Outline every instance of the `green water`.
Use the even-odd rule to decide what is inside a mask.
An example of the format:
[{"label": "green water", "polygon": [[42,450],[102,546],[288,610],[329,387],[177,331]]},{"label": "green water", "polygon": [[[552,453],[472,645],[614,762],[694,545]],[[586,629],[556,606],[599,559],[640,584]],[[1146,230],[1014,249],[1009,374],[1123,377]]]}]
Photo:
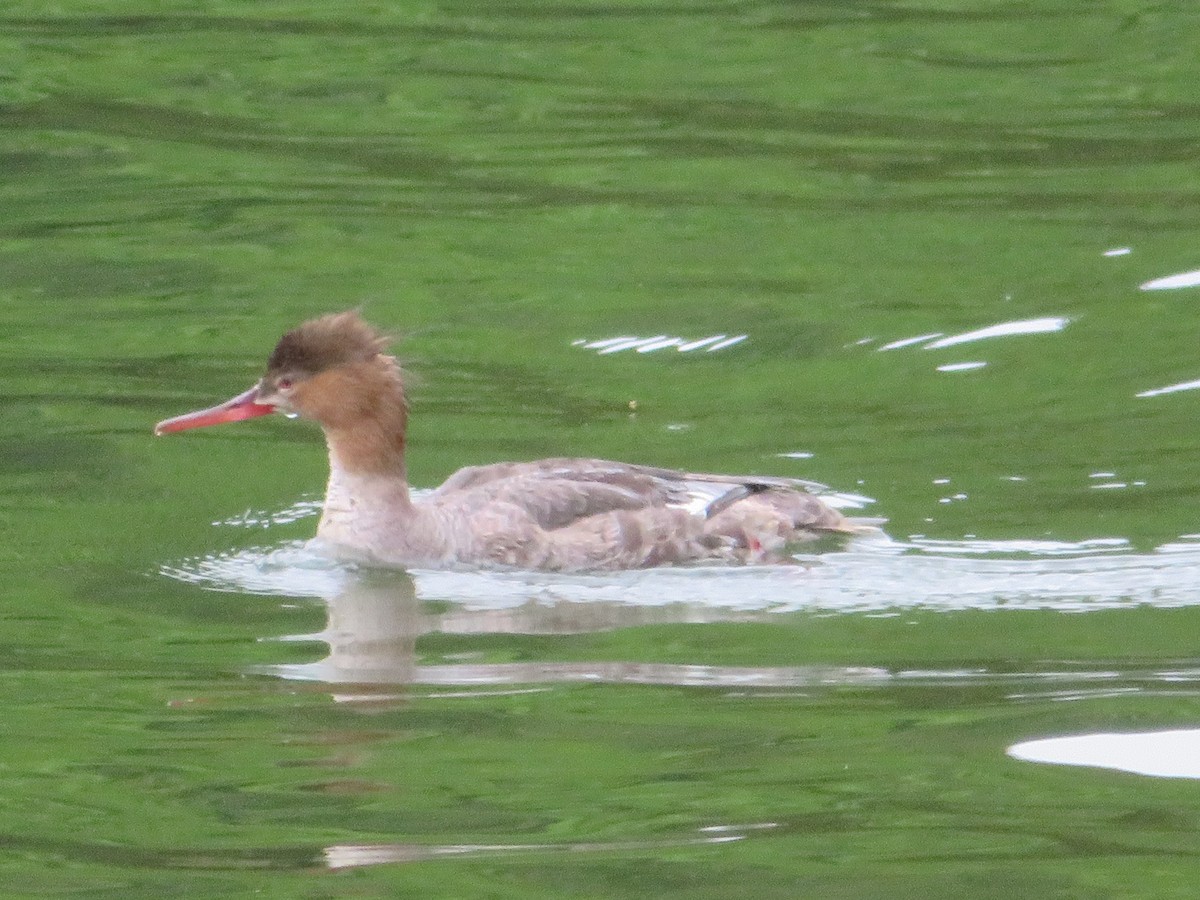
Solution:
[{"label": "green water", "polygon": [[[1039,736],[1196,727],[1200,582],[1196,391],[1136,395],[1200,378],[1198,289],[1139,290],[1149,280],[1196,270],[1197,16],[1186,3],[1110,2],[571,3],[15,2],[0,12],[0,530],[0,893],[6,896],[551,897],[1191,897],[1200,871],[1198,782],[1018,761],[1005,748]],[[405,339],[399,351],[414,374],[410,475],[430,487],[462,464],[582,453],[692,469],[794,475],[875,500],[862,511],[887,518],[886,535],[814,555],[785,573],[686,572],[610,578],[366,573],[337,569],[303,548],[326,470],[318,432],[278,417],[156,441],[153,422],[245,390],[281,330],[312,314],[352,306]],[[586,343],[624,336],[695,341],[723,334],[746,339],[718,350],[600,353]],[[895,341],[1047,319],[1054,327],[938,347]]]}]

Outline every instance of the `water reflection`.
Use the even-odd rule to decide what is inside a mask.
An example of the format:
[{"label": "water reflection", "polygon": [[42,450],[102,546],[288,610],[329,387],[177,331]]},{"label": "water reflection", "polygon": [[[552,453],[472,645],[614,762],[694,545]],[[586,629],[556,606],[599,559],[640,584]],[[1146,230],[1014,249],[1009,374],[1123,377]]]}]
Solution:
[{"label": "water reflection", "polygon": [[881,352],[904,348],[905,347],[928,342],[943,336],[944,332],[933,332],[900,339],[892,341],[877,348]]},{"label": "water reflection", "polygon": [[[584,633],[639,625],[758,620],[777,614],[772,608],[746,608],[733,591],[721,602],[677,592],[672,599],[663,593],[671,578],[650,578],[653,591],[604,599],[561,596],[570,580],[538,582],[527,572],[521,592],[519,573],[421,573],[333,568],[326,571],[333,579],[314,579],[309,587],[332,591],[323,596],[328,620],[320,632],[283,637],[279,640],[325,644],[329,652],[317,661],[256,667],[255,673],[337,686],[333,696],[339,702],[372,703],[402,699],[407,693],[396,688],[424,687],[441,697],[535,691],[563,683],[663,685],[721,689],[736,695],[754,695],[757,691],[810,690],[843,687],[998,685],[1009,688],[1009,700],[1079,700],[1154,689],[1154,685],[1200,682],[1200,670],[1118,670],[1063,667],[1033,672],[993,671],[985,668],[929,669],[891,669],[869,666],[802,665],[782,666],[725,666],[601,660],[581,661],[490,662],[475,656],[428,664],[420,661],[416,642],[425,633],[542,635]],[[279,581],[292,594],[301,587],[295,572]],[[219,564],[229,578],[238,566],[227,559]],[[470,581],[479,580],[476,599],[471,600]],[[261,581],[248,584],[262,590]]]},{"label": "water reflection", "polygon": [[777,827],[774,823],[756,823],[743,826],[712,826],[700,829],[698,835],[671,839],[560,843],[523,843],[434,845],[391,843],[387,844],[338,845],[326,848],[323,855],[326,866],[333,870],[391,863],[411,863],[451,857],[479,857],[563,853],[615,853],[720,844],[744,840],[749,832]]},{"label": "water reflection", "polygon": [[443,697],[548,689],[549,685],[580,682],[716,688],[742,695],[785,689],[805,691],[842,687],[989,685],[1005,687],[1010,700],[1084,699],[1200,681],[1200,670],[1168,672],[1057,667],[1037,672],[992,671],[988,668],[912,669],[833,665],[723,666],[621,660],[496,662],[479,653],[424,662],[418,653],[418,639],[427,634],[565,635],[653,625],[767,621],[787,612],[810,611],[902,616],[905,610],[1026,609],[1084,611],[1145,604],[1167,608],[1200,602],[1200,539],[1186,535],[1147,554],[1133,553],[1125,541],[1114,538],[1081,542],[912,539],[903,543],[878,535],[854,541],[843,550],[798,557],[794,566],[727,568],[682,568],[570,576],[518,571],[400,571],[356,568],[332,561],[310,542],[267,551],[250,549],[162,568],[165,575],[212,589],[322,600],[327,622],[321,631],[276,639],[326,645],[325,656],[314,661],[258,667],[256,674],[337,686],[332,696],[340,702],[392,702],[419,687]]},{"label": "water reflection", "polygon": [[[590,632],[637,625],[743,620],[753,617],[736,610],[710,609],[682,602],[653,606],[531,599],[516,606],[484,607],[458,604],[444,608],[418,601],[417,581],[405,571],[342,571],[338,590],[325,598],[328,622],[321,632],[282,638],[291,641],[326,643],[329,654],[315,662],[264,666],[255,671],[291,679],[342,685],[417,685],[447,687],[476,687],[576,682],[628,683],[731,688],[771,688],[873,683],[891,677],[885,670],[866,667],[807,666],[781,667],[744,667],[615,662],[576,662],[490,663],[471,661],[419,666],[416,650],[417,637],[427,633],[474,634],[564,634]],[[339,695],[342,700],[379,699],[378,693],[358,691]]]},{"label": "water reflection", "polygon": [[1139,398],[1147,398],[1172,393],[1200,388],[1200,379],[1174,384],[1159,388],[1145,390],[1135,394]]},{"label": "water reflection", "polygon": [[1053,316],[998,323],[993,325],[945,337],[944,332],[933,332],[894,340],[879,347],[878,351],[889,351],[911,346],[921,345],[925,350],[935,350],[983,340],[1020,335],[1050,333],[1064,330],[1070,321],[1067,317]]},{"label": "water reflection", "polygon": [[1193,287],[1200,285],[1200,270],[1196,270],[1153,279],[1140,285],[1140,289],[1144,291],[1177,289]]},{"label": "water reflection", "polygon": [[1034,762],[1106,768],[1150,776],[1173,778],[1200,778],[1200,728],[1132,733],[1100,733],[1058,737],[1018,743],[1008,749],[1008,754],[1017,759]]},{"label": "water reflection", "polygon": [[748,338],[747,334],[728,335],[721,333],[697,339],[692,339],[662,334],[646,337],[625,335],[597,340],[579,339],[572,342],[573,346],[596,351],[598,355],[606,355],[631,350],[641,354],[672,348],[681,353],[703,350],[707,352],[715,352],[739,344]]},{"label": "water reflection", "polygon": [[1065,317],[1044,317],[1040,318],[1000,323],[971,331],[938,339],[926,344],[924,349],[940,349],[961,344],[1001,337],[1062,331],[1070,321]]}]

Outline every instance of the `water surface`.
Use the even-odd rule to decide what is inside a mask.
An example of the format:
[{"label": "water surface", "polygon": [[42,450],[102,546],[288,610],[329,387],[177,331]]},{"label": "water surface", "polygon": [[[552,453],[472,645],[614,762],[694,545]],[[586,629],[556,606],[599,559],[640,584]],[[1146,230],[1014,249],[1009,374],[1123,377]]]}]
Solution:
[{"label": "water surface", "polygon": [[[264,5],[12,2],[0,15],[0,336],[4,722],[0,876],[12,896],[739,896],[750,882],[761,897],[1191,897],[1199,871],[1194,848],[1200,784],[1152,765],[1054,765],[1012,748],[1045,738],[1189,733],[1198,723],[1197,325],[1195,15],[1178,5],[921,3],[527,3],[345,8],[285,1]],[[554,577],[517,573],[373,573],[331,564],[306,547],[326,465],[317,432],[279,417],[155,441],[153,422],[246,389],[280,331],[315,313],[354,306],[397,335],[412,381],[411,477],[428,488],[462,465],[549,455],[591,454],[701,471],[761,472],[821,481],[862,514],[887,518],[884,533],[801,553],[795,566]]]}]

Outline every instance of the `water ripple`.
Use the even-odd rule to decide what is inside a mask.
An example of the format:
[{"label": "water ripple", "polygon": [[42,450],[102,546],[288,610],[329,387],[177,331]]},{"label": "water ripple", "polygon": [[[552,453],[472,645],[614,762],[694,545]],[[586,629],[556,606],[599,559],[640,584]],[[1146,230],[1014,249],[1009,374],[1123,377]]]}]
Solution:
[{"label": "water ripple", "polygon": [[[1098,538],[1076,542],[1036,540],[893,540],[881,534],[854,539],[841,551],[796,555],[796,565],[757,567],[687,567],[598,574],[562,574],[500,570],[414,570],[410,572],[421,600],[449,602],[464,618],[480,617],[471,628],[481,630],[539,629],[532,610],[555,609],[559,628],[572,618],[563,611],[573,609],[588,630],[664,621],[687,622],[734,620],[806,610],[853,613],[922,608],[945,611],[972,609],[1042,609],[1084,611],[1144,605],[1168,608],[1200,603],[1200,540],[1187,534],[1148,553],[1133,552],[1123,537]],[[328,597],[338,593],[355,571],[322,555],[319,542],[309,542],[223,553],[162,566],[161,574],[211,589],[295,597]]]}]

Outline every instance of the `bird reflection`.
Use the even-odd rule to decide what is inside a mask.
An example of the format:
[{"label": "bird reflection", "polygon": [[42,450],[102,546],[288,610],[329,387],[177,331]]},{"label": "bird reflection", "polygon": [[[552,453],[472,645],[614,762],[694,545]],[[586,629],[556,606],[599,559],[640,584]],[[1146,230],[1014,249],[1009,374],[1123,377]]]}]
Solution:
[{"label": "bird reflection", "polygon": [[326,599],[327,621],[322,632],[287,638],[291,640],[311,640],[328,644],[329,654],[317,662],[271,666],[269,672],[287,678],[337,684],[402,685],[414,682],[417,636],[428,627],[422,620],[413,579],[404,571],[365,570],[351,574],[338,593]]},{"label": "bird reflection", "polygon": [[640,625],[757,620],[764,614],[754,611],[719,609],[682,602],[651,606],[601,601],[584,602],[540,597],[506,608],[475,608],[452,604],[423,604],[418,596],[418,582],[404,571],[364,570],[350,573],[336,593],[326,599],[327,626],[319,633],[287,637],[293,641],[319,641],[329,646],[327,656],[314,662],[268,666],[257,671],[289,679],[310,681],[339,686],[335,700],[366,700],[395,699],[397,687],[419,685],[426,687],[476,689],[537,689],[548,684],[572,682],[632,683],[753,689],[881,682],[892,677],[886,670],[872,667],[795,666],[791,667],[716,666],[627,661],[487,663],[467,661],[428,665],[418,664],[417,640],[427,633],[476,634],[567,634],[593,632]]}]

